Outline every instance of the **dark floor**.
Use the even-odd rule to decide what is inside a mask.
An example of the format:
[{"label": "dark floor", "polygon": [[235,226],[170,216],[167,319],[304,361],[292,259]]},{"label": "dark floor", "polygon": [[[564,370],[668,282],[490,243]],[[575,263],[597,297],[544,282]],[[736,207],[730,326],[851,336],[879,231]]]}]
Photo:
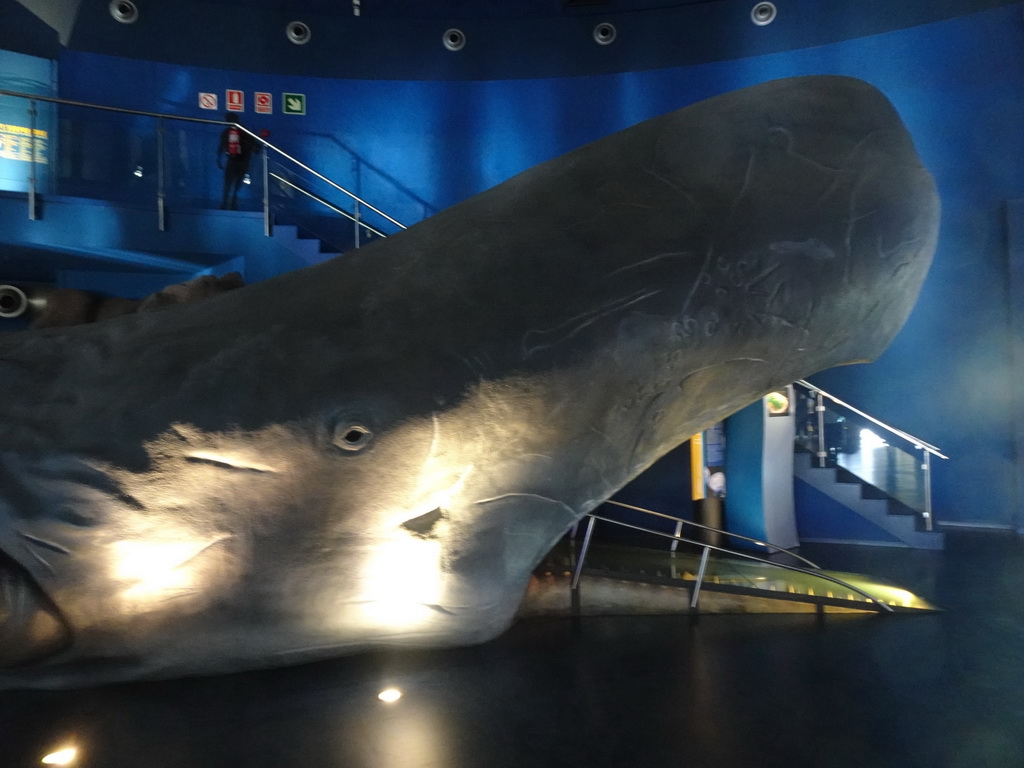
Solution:
[{"label": "dark floor", "polygon": [[[39,766],[41,757],[70,741],[81,749],[77,766],[112,768],[312,766],[327,768],[602,766],[742,767],[785,766],[1019,768],[1024,765],[1024,541],[1003,536],[951,534],[945,554],[885,548],[805,547],[803,553],[825,566],[887,577],[948,609],[940,614],[892,616],[725,616],[547,620],[520,623],[503,637],[485,646],[444,652],[367,655],[286,670],[63,693],[0,692],[0,768]],[[404,698],[391,706],[378,701],[377,692],[390,685],[404,690]]]}]

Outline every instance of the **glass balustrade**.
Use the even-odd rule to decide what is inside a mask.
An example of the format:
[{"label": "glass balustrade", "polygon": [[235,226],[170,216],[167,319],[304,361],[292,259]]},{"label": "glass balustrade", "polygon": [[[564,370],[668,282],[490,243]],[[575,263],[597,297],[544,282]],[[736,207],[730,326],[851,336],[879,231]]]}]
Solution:
[{"label": "glass balustrade", "polygon": [[879,498],[891,498],[911,511],[922,515],[930,530],[930,454],[945,457],[900,431],[886,428],[865,415],[812,389],[798,388],[796,442],[800,448],[811,453],[817,466],[834,467],[868,484],[867,495],[873,488],[880,490]]}]

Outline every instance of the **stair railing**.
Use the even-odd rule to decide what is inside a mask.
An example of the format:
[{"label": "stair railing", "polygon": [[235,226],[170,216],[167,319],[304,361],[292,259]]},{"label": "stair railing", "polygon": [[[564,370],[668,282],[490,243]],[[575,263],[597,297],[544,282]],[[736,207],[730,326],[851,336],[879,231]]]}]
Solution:
[{"label": "stair railing", "polygon": [[609,499],[605,503],[643,513],[650,516],[672,521],[676,524],[675,535],[680,535],[683,525],[688,526],[716,534],[724,535],[734,539],[738,539],[746,541],[774,552],[784,552],[789,556],[801,561],[811,568],[817,570],[821,567],[808,559],[781,546],[772,544],[768,542],[747,536],[729,532],[710,526],[641,507]]},{"label": "stair railing", "polygon": [[805,380],[798,380],[793,384],[807,390],[815,399],[817,449],[816,456],[820,467],[824,468],[827,464],[828,451],[826,447],[825,424],[826,399],[868,421],[908,443],[916,450],[921,450],[921,468],[924,479],[923,486],[924,494],[922,516],[926,531],[933,531],[933,519],[931,477],[931,457],[935,456],[941,459],[949,459],[939,448],[909,433],[885,423]]},{"label": "stair railing", "polygon": [[363,222],[360,215],[357,201],[354,206],[354,211],[351,215],[343,209],[336,206],[322,197],[306,189],[300,185],[278,173],[270,172],[269,176],[282,185],[288,187],[327,208],[337,214],[353,222],[356,227],[356,242],[357,248],[359,243],[359,228],[361,227],[381,238],[386,237],[385,233]]},{"label": "stair railing", "polygon": [[[371,211],[400,229],[407,228],[404,224],[367,201],[242,125],[221,120],[191,117],[116,107],[3,89],[0,89],[0,95],[27,100],[29,121],[28,215],[33,221],[39,217],[37,165],[42,162],[38,146],[37,107],[38,102],[152,118],[157,121],[156,139],[157,145],[157,188],[156,193],[157,227],[161,232],[166,229],[165,123],[170,122],[224,126],[235,126],[247,134],[264,148],[262,153],[263,198],[262,202],[265,235],[272,236],[272,220],[269,193],[271,152],[349,198],[354,209],[352,215],[305,190],[298,190],[354,221],[357,231],[361,227],[381,237],[385,236],[383,232],[363,222],[360,207]],[[280,176],[272,176],[280,181]],[[358,248],[358,235],[355,242]]]},{"label": "stair railing", "polygon": [[[692,544],[702,549],[701,558],[690,600],[691,609],[697,608],[711,551],[718,552],[826,580],[864,597],[879,613],[888,614],[894,613],[892,607],[860,588],[823,571],[816,565],[794,553],[790,554],[808,564],[807,568],[771,560],[751,554],[687,538],[675,533],[668,533],[632,523],[628,523],[592,513],[589,513],[583,542],[574,567],[571,583],[571,590],[578,589],[585,561],[590,545],[595,524],[597,520],[668,539],[674,542]],[[676,521],[726,536],[734,536],[777,551],[789,551],[768,543],[643,508],[611,501],[611,503],[656,517]]]}]

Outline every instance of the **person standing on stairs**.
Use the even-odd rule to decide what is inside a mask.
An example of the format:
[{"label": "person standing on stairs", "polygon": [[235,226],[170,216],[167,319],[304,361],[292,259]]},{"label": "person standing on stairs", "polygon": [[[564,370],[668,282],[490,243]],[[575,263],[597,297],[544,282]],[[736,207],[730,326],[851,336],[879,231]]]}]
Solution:
[{"label": "person standing on stairs", "polygon": [[218,167],[224,170],[224,182],[221,209],[237,210],[237,201],[239,189],[248,171],[250,160],[253,154],[259,151],[257,141],[247,132],[241,129],[238,113],[227,112],[224,119],[231,124],[222,131],[217,152]]}]

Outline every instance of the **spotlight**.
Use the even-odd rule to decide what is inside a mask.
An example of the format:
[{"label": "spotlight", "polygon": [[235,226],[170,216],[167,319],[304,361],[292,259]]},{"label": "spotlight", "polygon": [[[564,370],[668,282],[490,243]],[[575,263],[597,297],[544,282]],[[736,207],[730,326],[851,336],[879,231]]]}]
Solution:
[{"label": "spotlight", "polygon": [[69,747],[49,754],[45,756],[41,759],[41,763],[45,765],[54,765],[65,766],[73,764],[77,756],[77,749],[73,747]]},{"label": "spotlight", "polygon": [[456,51],[460,50],[465,46],[466,40],[466,36],[461,30],[452,28],[446,31],[443,36],[443,43],[446,48],[451,51]]},{"label": "spotlight", "polygon": [[777,13],[776,6],[771,2],[760,2],[755,5],[751,11],[751,19],[754,24],[760,26],[765,26],[771,23],[775,20]]},{"label": "spotlight", "polygon": [[134,23],[138,18],[139,14],[138,9],[134,3],[129,0],[112,0],[108,7],[110,13],[116,21],[127,24]]},{"label": "spotlight", "polygon": [[593,34],[594,40],[601,45],[607,45],[611,43],[615,40],[617,33],[616,27],[610,23],[600,23],[594,27]]},{"label": "spotlight", "polygon": [[308,25],[300,21],[294,21],[286,24],[286,36],[293,44],[302,45],[308,43],[311,37],[311,31]]},{"label": "spotlight", "polygon": [[380,700],[386,703],[393,703],[397,701],[401,698],[402,694],[398,689],[390,688],[381,692],[378,696]]}]

